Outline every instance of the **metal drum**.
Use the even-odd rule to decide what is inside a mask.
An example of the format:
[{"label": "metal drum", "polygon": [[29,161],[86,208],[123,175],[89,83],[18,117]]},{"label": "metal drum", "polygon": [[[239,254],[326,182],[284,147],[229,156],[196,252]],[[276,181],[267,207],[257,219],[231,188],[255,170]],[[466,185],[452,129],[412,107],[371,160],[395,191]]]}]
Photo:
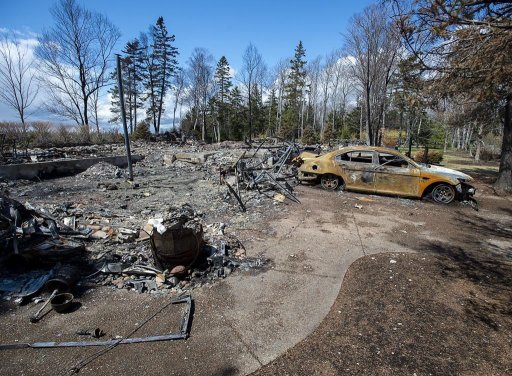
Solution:
[{"label": "metal drum", "polygon": [[195,229],[189,227],[169,228],[162,234],[154,230],[150,238],[151,245],[153,256],[158,267],[162,269],[171,269],[176,266],[182,265],[188,269],[198,258],[203,242],[203,231],[202,226],[198,225]]}]

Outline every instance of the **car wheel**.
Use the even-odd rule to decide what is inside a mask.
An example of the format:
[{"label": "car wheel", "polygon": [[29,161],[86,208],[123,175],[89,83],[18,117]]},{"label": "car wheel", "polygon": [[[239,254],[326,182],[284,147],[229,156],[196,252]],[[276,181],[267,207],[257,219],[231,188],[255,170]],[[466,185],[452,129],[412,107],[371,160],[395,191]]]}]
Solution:
[{"label": "car wheel", "polygon": [[450,185],[446,184],[438,184],[432,191],[432,197],[435,202],[443,204],[448,204],[452,202],[455,198],[456,195],[454,187]]},{"label": "car wheel", "polygon": [[322,175],[321,180],[321,185],[324,189],[329,190],[336,190],[340,185],[340,181],[339,177],[336,176],[331,174],[325,174],[327,175]]}]

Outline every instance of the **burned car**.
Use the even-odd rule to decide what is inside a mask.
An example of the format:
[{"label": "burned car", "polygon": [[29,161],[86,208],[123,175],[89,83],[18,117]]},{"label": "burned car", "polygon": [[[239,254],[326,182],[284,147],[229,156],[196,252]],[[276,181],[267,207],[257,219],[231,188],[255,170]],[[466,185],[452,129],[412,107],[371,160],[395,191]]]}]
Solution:
[{"label": "burned car", "polygon": [[443,204],[448,204],[456,199],[462,201],[475,201],[471,198],[475,193],[475,188],[467,183],[473,180],[470,176],[458,171],[442,167],[418,163],[395,150],[382,147],[356,146],[347,147],[322,155],[317,155],[305,152],[298,157],[299,165],[298,180],[303,181],[320,182],[323,188],[333,190],[340,188],[350,190],[399,196],[421,198],[430,194],[434,201]]}]

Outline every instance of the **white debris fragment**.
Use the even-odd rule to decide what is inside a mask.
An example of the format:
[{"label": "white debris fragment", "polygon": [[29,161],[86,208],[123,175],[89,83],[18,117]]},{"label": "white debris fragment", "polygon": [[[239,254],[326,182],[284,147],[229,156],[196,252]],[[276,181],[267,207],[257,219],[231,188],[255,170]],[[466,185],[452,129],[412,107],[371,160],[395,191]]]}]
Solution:
[{"label": "white debris fragment", "polygon": [[390,263],[392,264],[396,264],[398,262],[396,260],[392,259],[390,259]]},{"label": "white debris fragment", "polygon": [[163,235],[167,229],[163,224],[163,218],[153,218],[148,220],[148,224],[152,225],[158,232],[159,234]]}]

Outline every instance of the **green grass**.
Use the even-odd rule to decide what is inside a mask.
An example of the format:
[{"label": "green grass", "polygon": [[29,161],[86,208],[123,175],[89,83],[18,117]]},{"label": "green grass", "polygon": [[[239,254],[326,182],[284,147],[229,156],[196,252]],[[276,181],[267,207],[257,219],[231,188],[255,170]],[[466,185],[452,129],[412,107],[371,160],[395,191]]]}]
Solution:
[{"label": "green grass", "polygon": [[499,168],[499,162],[495,161],[491,162],[486,162],[482,161],[478,162],[476,161],[468,154],[464,152],[449,150],[444,155],[442,164],[447,167],[458,170],[472,170],[482,172],[498,172]]}]

